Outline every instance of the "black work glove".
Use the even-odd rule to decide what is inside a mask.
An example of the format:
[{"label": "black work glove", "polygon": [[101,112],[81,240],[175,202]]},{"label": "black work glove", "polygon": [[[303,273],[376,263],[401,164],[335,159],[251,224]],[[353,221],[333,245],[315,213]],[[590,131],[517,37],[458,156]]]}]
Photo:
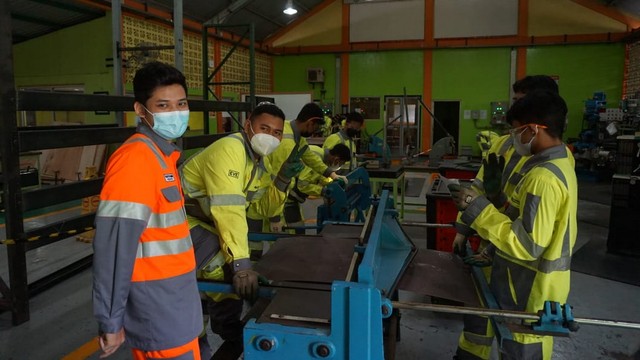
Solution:
[{"label": "black work glove", "polygon": [[453,248],[453,253],[458,255],[462,257],[466,257],[466,252],[467,236],[464,235],[459,233],[456,233],[452,246]]},{"label": "black work glove", "polygon": [[245,270],[241,270],[236,272],[233,277],[233,286],[236,293],[238,295],[242,298],[250,301],[254,301],[256,299],[258,291],[258,280],[260,276],[259,273],[250,269]]},{"label": "black work glove", "polygon": [[483,161],[483,168],[484,170],[483,181],[485,193],[489,198],[495,198],[501,193],[502,187],[502,179],[505,162],[504,157],[498,156],[494,153],[490,153]]}]

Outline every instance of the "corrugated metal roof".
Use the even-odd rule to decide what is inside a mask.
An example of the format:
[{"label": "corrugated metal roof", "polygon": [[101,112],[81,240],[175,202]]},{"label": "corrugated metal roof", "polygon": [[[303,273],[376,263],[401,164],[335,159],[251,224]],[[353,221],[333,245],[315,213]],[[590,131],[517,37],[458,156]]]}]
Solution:
[{"label": "corrugated metal roof", "polygon": [[[299,12],[294,15],[287,15],[282,12],[289,0],[182,0],[184,17],[202,23],[213,20],[217,24],[240,24],[245,25],[251,23],[255,24],[255,39],[260,42],[279,31],[293,21],[306,14],[324,1],[322,0],[292,0],[293,5]],[[109,5],[111,0],[94,0],[97,6],[93,6],[89,3],[72,0],[9,0],[12,18],[13,42],[17,43],[50,33],[60,29],[105,16],[105,11],[100,8]],[[635,16],[640,16],[640,0],[601,0],[602,4],[612,7]],[[142,4],[172,12],[174,0],[138,0]],[[346,3],[360,2],[365,0],[347,0]],[[245,29],[239,29],[235,32],[239,33]],[[235,29],[226,29],[233,32]]]},{"label": "corrugated metal roof", "polygon": [[[302,15],[306,14],[324,0],[293,0],[293,5],[299,12],[294,15],[287,15],[282,12],[289,0],[183,0],[183,11],[184,17],[202,23],[212,20],[217,24],[246,24],[253,23],[255,27],[255,37],[257,41],[262,41]],[[72,0],[10,0],[13,32],[13,42],[17,43],[50,33],[60,29],[105,16],[105,11],[96,6]],[[172,12],[174,0],[148,0],[140,2],[150,6]],[[102,0],[95,3],[109,6],[110,1]],[[235,29],[226,29],[233,32]]]},{"label": "corrugated metal roof", "polygon": [[72,0],[10,0],[10,5],[12,24],[13,42],[18,43],[24,41],[56,31],[60,29],[98,18],[105,15],[104,11],[93,7],[82,4]]},{"label": "corrugated metal roof", "polygon": [[[226,0],[222,1],[200,0],[183,0],[183,12],[186,17],[197,21],[201,23],[205,23],[213,19],[216,24],[225,24],[229,25],[253,23],[255,28],[255,37],[257,41],[262,41],[299,17],[305,15],[324,0],[293,0],[293,7],[299,11],[294,15],[287,15],[283,12],[289,0]],[[173,0],[154,0],[153,3],[162,6],[165,10],[172,11],[173,7]]]}]

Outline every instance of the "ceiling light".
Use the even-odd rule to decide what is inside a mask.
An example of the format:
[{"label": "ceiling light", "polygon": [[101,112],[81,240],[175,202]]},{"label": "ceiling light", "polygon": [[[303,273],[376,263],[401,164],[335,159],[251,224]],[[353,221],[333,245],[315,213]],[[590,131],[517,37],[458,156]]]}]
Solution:
[{"label": "ceiling light", "polygon": [[292,0],[288,0],[287,3],[286,8],[282,11],[286,14],[289,15],[293,15],[297,13],[298,12],[294,7],[293,9]]}]

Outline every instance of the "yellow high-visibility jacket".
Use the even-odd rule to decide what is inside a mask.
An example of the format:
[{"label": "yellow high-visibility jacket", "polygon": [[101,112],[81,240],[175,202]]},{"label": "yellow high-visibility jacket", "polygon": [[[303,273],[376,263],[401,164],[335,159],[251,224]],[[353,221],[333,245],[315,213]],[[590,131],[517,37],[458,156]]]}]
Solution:
[{"label": "yellow high-visibility jacket", "polygon": [[357,163],[355,155],[356,153],[356,147],[355,143],[352,139],[348,137],[344,129],[336,133],[332,134],[326,138],[323,144],[323,148],[329,150],[333,149],[334,146],[338,144],[343,144],[350,149],[351,156],[351,160],[342,166],[350,171],[354,169]]},{"label": "yellow high-visibility jacket", "polygon": [[[497,202],[498,208],[503,210],[506,203],[512,194],[517,184],[522,178],[520,172],[523,166],[530,156],[522,156],[515,152],[513,145],[513,138],[509,135],[504,135],[493,142],[492,146],[488,153],[494,153],[498,156],[504,157],[505,161],[505,166],[502,173],[502,191]],[[484,166],[481,167],[472,184],[472,188],[480,194],[485,194],[483,181],[484,177]],[[458,220],[455,225],[457,232],[467,236],[473,235],[475,231],[465,224],[460,221],[461,211],[458,215]],[[571,152],[568,150],[568,159],[575,168],[575,160]]]},{"label": "yellow high-visibility jacket", "polygon": [[330,175],[332,171],[328,167],[323,161],[322,158],[312,151],[309,151],[307,140],[301,136],[299,130],[297,129],[295,121],[285,121],[283,137],[277,149],[268,156],[269,166],[273,176],[277,175],[282,165],[289,157],[294,150],[299,151],[305,149],[301,157],[302,163],[314,171],[326,177]]},{"label": "yellow high-visibility jacket", "polygon": [[548,149],[529,158],[519,173],[522,177],[510,197],[509,204],[504,213],[495,208],[485,196],[478,196],[463,213],[461,220],[475,229],[480,236],[495,245],[497,249],[493,262],[490,286],[503,309],[536,312],[542,308],[545,299],[565,303],[569,292],[571,256],[577,233],[577,182],[572,158],[569,149],[563,144]]},{"label": "yellow high-visibility jacket", "polygon": [[[332,180],[317,173],[308,167],[305,167],[295,180],[294,191],[297,191],[307,195],[320,196],[322,192],[322,188],[326,185],[332,182]],[[318,146],[310,145],[309,149],[322,158],[325,157],[328,150],[324,150]]]},{"label": "yellow high-visibility jacket", "polygon": [[185,198],[197,200],[203,212],[213,220],[213,229],[204,221],[193,216],[188,216],[190,227],[200,225],[211,230],[219,235],[220,246],[224,253],[226,262],[231,264],[234,271],[250,268],[247,218],[247,208],[251,203],[256,212],[265,217],[270,217],[277,214],[286,197],[286,188],[290,185],[276,178],[273,183],[265,167],[263,159],[256,159],[244,134],[236,133],[218,140],[186,161],[181,168]]}]

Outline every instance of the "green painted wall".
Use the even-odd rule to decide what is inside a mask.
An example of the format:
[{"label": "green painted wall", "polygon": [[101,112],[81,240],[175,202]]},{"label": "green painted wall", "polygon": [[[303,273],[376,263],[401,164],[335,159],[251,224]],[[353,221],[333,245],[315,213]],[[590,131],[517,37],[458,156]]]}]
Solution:
[{"label": "green painted wall", "polygon": [[[91,94],[95,91],[106,91],[113,94],[113,77],[111,68],[106,67],[105,58],[112,57],[111,44],[111,24],[110,15],[65,29],[13,46],[15,81],[18,88],[25,86],[43,86],[80,85],[84,86],[85,92]],[[101,123],[111,123],[115,121],[113,115],[97,115],[87,112],[84,116],[84,122],[88,124]]]},{"label": "green painted wall", "polygon": [[593,93],[597,91],[605,91],[607,98],[607,108],[618,108],[622,93],[622,86],[624,75],[625,44],[598,44],[595,45],[553,46],[530,48],[527,52],[527,74],[540,74],[557,75],[560,93],[567,103],[569,111],[569,122],[563,138],[577,137],[582,128],[584,101],[593,97]]},{"label": "green painted wall", "polygon": [[407,95],[422,95],[423,85],[423,51],[390,51],[384,52],[352,53],[349,59],[349,97],[380,97],[381,108],[380,113],[380,119],[366,121],[367,133],[372,134],[383,128],[384,104],[384,95],[402,96],[405,87]]},{"label": "green painted wall", "polygon": [[509,100],[510,78],[510,48],[489,48],[487,49],[452,49],[434,50],[433,58],[432,99],[436,101],[441,100],[460,100],[459,134],[458,149],[462,146],[472,146],[474,154],[479,155],[480,151],[475,140],[476,133],[489,125],[489,120],[474,120],[463,119],[464,110],[487,110],[487,117],[490,117],[490,102]]},{"label": "green painted wall", "polygon": [[[274,92],[312,92],[312,99],[334,104],[334,109],[336,109],[335,89],[336,79],[336,57],[332,54],[321,54],[318,55],[274,56],[273,61],[274,72],[273,89]],[[323,98],[322,91],[323,87],[320,83],[312,84],[307,82],[307,68],[323,68],[325,77],[324,88],[325,93]]]}]

